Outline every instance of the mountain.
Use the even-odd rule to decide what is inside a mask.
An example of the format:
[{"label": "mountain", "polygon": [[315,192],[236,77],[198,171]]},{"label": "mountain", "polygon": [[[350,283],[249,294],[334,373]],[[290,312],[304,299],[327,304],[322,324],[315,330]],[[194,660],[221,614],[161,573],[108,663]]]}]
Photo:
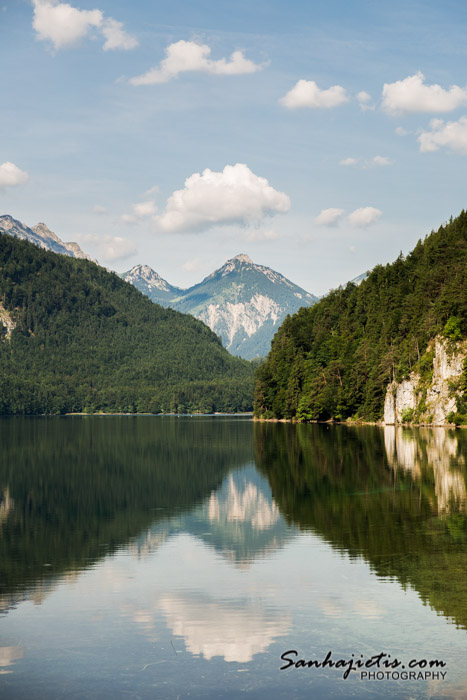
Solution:
[{"label": "mountain", "polygon": [[82,251],[78,244],[74,242],[65,243],[43,223],[39,223],[35,226],[30,228],[9,215],[0,216],[0,232],[31,242],[43,249],[77,258],[90,260],[90,257]]},{"label": "mountain", "polygon": [[217,336],[202,323],[192,317],[154,304],[130,284],[92,262],[54,254],[10,235],[0,235],[0,414],[22,414],[83,412],[230,412],[250,410],[253,388],[252,369],[249,362],[231,356],[222,346]]},{"label": "mountain", "polygon": [[[411,254],[385,266],[377,265],[359,285],[351,284],[333,291],[311,308],[303,308],[295,315],[286,319],[275,336],[266,362],[257,369],[255,395],[255,413],[258,417],[306,420],[353,419],[382,420],[387,391],[397,393],[397,405],[388,400],[387,414],[396,415],[397,420],[432,423],[436,416],[450,412],[455,422],[467,421],[467,365],[463,340],[467,337],[467,213],[463,211],[460,216],[418,242]],[[403,405],[400,395],[410,389],[413,400]],[[435,395],[443,398],[444,408],[438,412]],[[443,363],[440,358],[455,355],[455,363]],[[437,381],[437,377],[447,381],[443,389]]]},{"label": "mountain", "polygon": [[172,286],[157,273],[148,266],[144,265],[135,265],[131,270],[121,275],[122,278],[133,285],[154,302],[166,307],[172,306],[171,302],[185,291],[180,288]]},{"label": "mountain", "polygon": [[275,331],[286,316],[296,312],[300,307],[314,304],[318,299],[270,268],[255,264],[247,255],[241,254],[227,261],[222,267],[211,274],[200,283],[184,290],[171,286],[156,273],[146,266],[136,266],[121,276],[133,284],[155,302],[192,315],[206,323],[222,340],[224,346],[233,354],[249,359],[266,355]]}]

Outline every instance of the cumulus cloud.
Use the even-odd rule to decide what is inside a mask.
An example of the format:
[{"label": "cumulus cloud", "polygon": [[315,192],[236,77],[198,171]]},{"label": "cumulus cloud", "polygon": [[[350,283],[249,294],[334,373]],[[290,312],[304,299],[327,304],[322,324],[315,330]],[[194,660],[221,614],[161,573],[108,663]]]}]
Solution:
[{"label": "cumulus cloud", "polygon": [[200,44],[193,41],[181,40],[169,45],[165,50],[166,58],[161,61],[160,65],[152,68],[144,74],[130,79],[130,83],[136,86],[145,85],[151,85],[165,83],[184,72],[201,72],[219,75],[233,75],[253,73],[261,69],[264,65],[256,64],[245,57],[242,51],[234,51],[229,59],[223,58],[216,60],[210,59],[211,48],[205,44]]},{"label": "cumulus cloud", "polygon": [[333,226],[337,226],[337,225],[345,212],[343,209],[337,208],[330,208],[326,209],[323,209],[320,213],[315,219],[316,224],[330,227]]},{"label": "cumulus cloud", "polygon": [[28,181],[29,177],[28,173],[24,172],[14,164],[10,162],[6,162],[0,165],[0,189],[24,184]]},{"label": "cumulus cloud", "polygon": [[312,108],[330,108],[338,106],[350,100],[345,89],[338,85],[333,86],[327,89],[320,89],[315,81],[309,81],[301,79],[296,84],[284,97],[280,98],[279,102],[289,109],[294,109],[307,107]]},{"label": "cumulus cloud", "polygon": [[362,111],[373,110],[376,108],[373,104],[370,104],[372,98],[370,94],[365,91],[360,91],[356,97]]},{"label": "cumulus cloud", "polygon": [[150,217],[155,215],[157,211],[157,207],[154,200],[147,200],[149,201],[140,202],[132,205],[133,214],[124,214],[121,218],[123,222],[128,224],[132,224]]},{"label": "cumulus cloud", "polygon": [[349,157],[339,161],[339,165],[344,166],[351,166],[355,165],[359,162],[359,158]]},{"label": "cumulus cloud", "polygon": [[391,165],[395,162],[394,161],[387,157],[377,155],[371,159],[370,163],[375,166],[383,167]]},{"label": "cumulus cloud", "polygon": [[99,236],[95,234],[85,234],[79,238],[84,242],[94,244],[97,248],[97,254],[99,258],[107,262],[114,262],[125,259],[136,253],[136,248],[131,241],[123,237],[107,235]]},{"label": "cumulus cloud", "polygon": [[157,209],[155,202],[152,199],[147,201],[138,203],[133,205],[133,211],[137,217],[143,219],[153,215],[156,213]]},{"label": "cumulus cloud", "polygon": [[136,38],[125,32],[122,23],[110,18],[105,19],[103,13],[99,9],[89,10],[80,10],[67,3],[61,3],[56,0],[33,0],[34,13],[33,26],[39,40],[51,42],[55,50],[73,46],[96,30],[102,34],[105,39],[104,50],[122,49],[126,50],[134,48],[139,44]]},{"label": "cumulus cloud", "polygon": [[106,40],[103,46],[104,51],[119,49],[126,50],[130,50],[137,47],[139,44],[138,40],[133,36],[124,31],[124,24],[112,18],[108,18],[103,24],[101,28],[101,32]]},{"label": "cumulus cloud", "polygon": [[372,207],[364,207],[357,209],[350,214],[348,218],[352,226],[359,227],[366,227],[374,223],[381,217],[382,213],[379,209]]},{"label": "cumulus cloud", "polygon": [[217,225],[237,224],[242,225],[259,224],[264,217],[278,213],[286,213],[290,208],[290,200],[287,195],[274,189],[265,178],[257,176],[244,164],[238,163],[232,166],[228,164],[221,173],[205,169],[202,174],[195,173],[186,179],[184,189],[175,191],[168,199],[165,210],[162,215],[154,218],[160,230],[165,232],[198,231]]},{"label": "cumulus cloud", "polygon": [[447,90],[437,84],[427,85],[423,74],[419,72],[414,75],[393,83],[384,83],[382,95],[382,108],[389,112],[406,112],[410,113],[421,112],[448,112],[453,110],[467,102],[467,87],[462,88],[456,85],[452,86]]},{"label": "cumulus cloud", "polygon": [[467,117],[463,116],[457,122],[445,122],[440,119],[435,119],[430,122],[431,131],[422,132],[418,138],[421,152],[433,152],[444,146],[451,150],[462,154],[467,155]]},{"label": "cumulus cloud", "polygon": [[404,127],[400,126],[395,129],[395,134],[399,136],[405,136],[409,134],[409,130],[408,132]]}]

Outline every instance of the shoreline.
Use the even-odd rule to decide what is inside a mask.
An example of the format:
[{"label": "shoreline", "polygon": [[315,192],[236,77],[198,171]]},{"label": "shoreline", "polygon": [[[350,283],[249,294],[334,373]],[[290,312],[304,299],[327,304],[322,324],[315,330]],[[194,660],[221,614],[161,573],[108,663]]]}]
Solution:
[{"label": "shoreline", "polygon": [[454,429],[460,428],[463,429],[467,428],[467,424],[457,425],[453,423],[446,423],[442,424],[432,423],[413,423],[409,422],[399,423],[385,423],[382,421],[349,420],[342,421],[332,420],[328,420],[324,421],[316,420],[303,421],[294,419],[276,418],[265,419],[253,416],[253,422],[260,422],[282,423],[303,424],[313,424],[336,425],[359,426],[397,427],[420,428],[434,428],[436,427]]}]

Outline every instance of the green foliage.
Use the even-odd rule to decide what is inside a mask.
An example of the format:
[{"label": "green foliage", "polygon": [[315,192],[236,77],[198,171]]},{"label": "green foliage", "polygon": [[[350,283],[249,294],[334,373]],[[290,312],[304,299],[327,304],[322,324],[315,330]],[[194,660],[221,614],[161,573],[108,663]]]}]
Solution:
[{"label": "green foliage", "polygon": [[414,417],[414,409],[412,408],[405,408],[401,415],[401,422],[404,423],[409,423],[413,421]]},{"label": "green foliage", "polygon": [[192,317],[158,306],[116,275],[86,260],[78,260],[42,250],[31,244],[6,235],[0,235],[0,300],[17,324],[9,339],[0,338],[0,414],[23,414],[81,412],[197,412],[210,411],[227,412],[251,410],[253,368],[248,362],[231,356],[222,346],[219,339],[207,326]]},{"label": "green foliage", "polygon": [[300,309],[297,314],[285,320],[273,340],[267,361],[256,371],[254,411],[257,416],[306,420],[346,419],[358,416],[367,420],[379,420],[382,416],[386,387],[393,379],[400,381],[416,369],[427,383],[433,371],[433,352],[426,351],[429,341],[443,330],[456,337],[467,335],[467,212],[462,212],[459,217],[418,243],[412,253],[405,258],[401,255],[393,264],[376,267],[359,286],[349,283],[346,287],[334,290],[313,307]]},{"label": "green foliage", "polygon": [[460,340],[462,337],[461,323],[461,319],[452,315],[447,321],[445,325],[443,330],[443,334],[448,338],[454,341]]}]

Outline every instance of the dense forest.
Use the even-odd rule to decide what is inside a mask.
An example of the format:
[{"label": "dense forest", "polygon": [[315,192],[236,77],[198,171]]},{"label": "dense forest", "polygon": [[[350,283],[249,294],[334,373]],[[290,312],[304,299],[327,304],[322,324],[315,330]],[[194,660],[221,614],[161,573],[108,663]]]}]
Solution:
[{"label": "dense forest", "polygon": [[253,368],[249,362],[233,357],[223,348],[220,340],[207,326],[192,317],[156,305],[135,288],[104,268],[85,260],[78,260],[42,250],[30,243],[0,233],[0,311],[16,325],[10,334],[0,324],[0,414],[27,414],[81,412],[231,412],[252,410]]},{"label": "dense forest", "polygon": [[[351,283],[334,291],[311,308],[303,308],[292,317],[288,316],[275,336],[266,362],[257,370],[255,393],[255,415],[264,418],[282,418],[302,420],[356,419],[379,420],[382,416],[386,386],[394,379],[399,381],[415,369],[422,375],[432,369],[432,356],[425,351],[430,340],[440,333],[455,341],[467,337],[467,213],[463,211],[459,216],[420,241],[406,258],[401,254],[395,262],[386,266],[378,265],[359,286]],[[458,410],[464,412],[467,407],[458,405]]]}]

